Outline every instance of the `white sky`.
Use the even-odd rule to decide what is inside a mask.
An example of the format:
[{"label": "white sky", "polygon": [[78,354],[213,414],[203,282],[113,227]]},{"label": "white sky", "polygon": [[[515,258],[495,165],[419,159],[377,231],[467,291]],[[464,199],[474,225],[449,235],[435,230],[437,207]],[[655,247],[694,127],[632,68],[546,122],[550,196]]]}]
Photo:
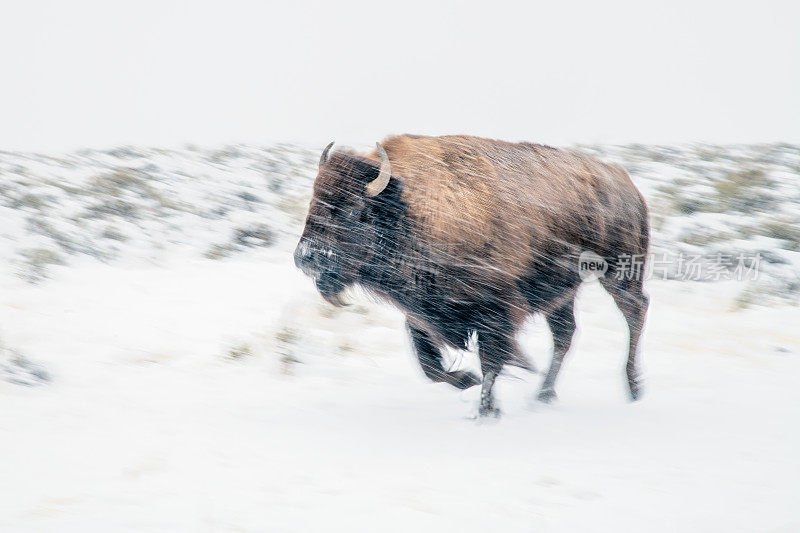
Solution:
[{"label": "white sky", "polygon": [[655,8],[648,2],[495,2],[395,2],[390,3],[333,1],[316,3],[164,2],[20,2],[4,4],[0,21],[0,149],[59,150],[124,143],[149,144],[291,141],[367,144],[390,133],[464,133],[558,144],[581,141],[616,142],[663,142],[696,140],[716,142],[800,141],[800,2],[666,2]]}]

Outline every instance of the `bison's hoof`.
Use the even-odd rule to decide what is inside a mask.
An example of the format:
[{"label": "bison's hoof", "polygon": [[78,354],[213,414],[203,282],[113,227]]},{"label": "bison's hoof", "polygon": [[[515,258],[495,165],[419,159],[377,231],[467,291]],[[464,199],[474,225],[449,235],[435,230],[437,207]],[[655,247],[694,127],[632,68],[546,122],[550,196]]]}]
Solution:
[{"label": "bison's hoof", "polygon": [[636,401],[641,399],[643,393],[642,389],[640,385],[636,383],[630,385],[630,401]]},{"label": "bison's hoof", "polygon": [[537,400],[544,403],[551,403],[557,400],[557,395],[553,389],[544,389],[539,392],[537,396]]},{"label": "bison's hoof", "polygon": [[459,389],[466,389],[481,383],[480,378],[471,372],[461,371],[454,371],[446,374],[445,380],[450,384]]},{"label": "bison's hoof", "polygon": [[481,405],[479,407],[478,414],[480,418],[499,418],[501,414],[501,410],[493,405]]}]

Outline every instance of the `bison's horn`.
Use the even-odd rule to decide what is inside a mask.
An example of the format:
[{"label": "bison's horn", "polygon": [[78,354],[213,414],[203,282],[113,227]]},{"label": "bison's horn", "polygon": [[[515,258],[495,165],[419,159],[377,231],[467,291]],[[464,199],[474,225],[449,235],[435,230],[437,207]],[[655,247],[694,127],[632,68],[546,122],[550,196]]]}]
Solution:
[{"label": "bison's horn", "polygon": [[319,163],[320,168],[326,161],[327,161],[329,153],[335,142],[336,141],[331,141],[326,147],[323,151],[320,158]]},{"label": "bison's horn", "polygon": [[376,143],[378,153],[381,159],[380,170],[378,177],[366,185],[366,192],[367,196],[372,197],[376,196],[384,190],[388,184],[391,176],[391,169],[389,159],[384,149],[380,143]]}]

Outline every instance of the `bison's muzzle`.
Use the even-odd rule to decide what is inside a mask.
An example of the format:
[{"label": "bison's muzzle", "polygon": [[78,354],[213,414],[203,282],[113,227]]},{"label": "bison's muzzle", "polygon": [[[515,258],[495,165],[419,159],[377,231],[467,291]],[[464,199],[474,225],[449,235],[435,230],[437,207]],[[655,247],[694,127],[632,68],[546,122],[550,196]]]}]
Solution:
[{"label": "bison's muzzle", "polygon": [[294,261],[297,268],[310,277],[315,278],[322,272],[322,260],[323,252],[319,249],[314,247],[304,240],[301,240],[294,253]]},{"label": "bison's muzzle", "polygon": [[322,296],[331,304],[337,306],[345,305],[340,294],[345,290],[346,286],[340,278],[336,252],[332,250],[310,244],[304,239],[298,244],[294,254],[295,265],[306,275],[314,279],[316,287]]}]

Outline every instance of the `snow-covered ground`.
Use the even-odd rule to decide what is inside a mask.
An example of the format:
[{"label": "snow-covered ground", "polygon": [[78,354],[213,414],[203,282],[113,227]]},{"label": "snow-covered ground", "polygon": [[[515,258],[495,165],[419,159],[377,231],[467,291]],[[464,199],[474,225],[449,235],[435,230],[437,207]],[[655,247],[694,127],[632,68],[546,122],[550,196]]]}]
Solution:
[{"label": "snow-covered ground", "polygon": [[[134,152],[78,154],[61,158],[1,154],[0,185],[0,423],[0,531],[487,531],[800,531],[800,308],[759,296],[743,310],[741,282],[650,281],[651,307],[642,347],[647,393],[639,404],[626,402],[623,369],[626,333],[623,318],[597,283],[585,285],[578,302],[578,334],[559,380],[559,401],[551,407],[531,401],[540,377],[513,370],[497,382],[501,420],[471,421],[477,390],[460,391],[426,382],[411,355],[399,313],[355,295],[352,307],[337,311],[325,305],[291,263],[291,243],[300,228],[314,154],[303,150],[243,149],[216,153]],[[733,215],[740,226],[774,215],[789,221],[798,191],[788,191],[769,209],[744,219],[733,207],[724,213],[704,208],[682,218],[673,209],[653,213],[667,219],[654,229],[655,241],[666,247],[681,225],[696,230],[711,216],[717,222]],[[540,369],[549,364],[550,338],[542,320],[532,320],[521,341]],[[756,233],[744,244],[768,247],[792,286],[792,228],[780,226],[788,238],[765,241]],[[633,175],[653,204],[674,176],[656,184],[654,169]],[[795,162],[795,148],[766,174],[778,177]],[[453,365],[476,367],[474,353],[453,353]],[[135,170],[119,170],[121,157]],[[296,176],[276,185],[276,176]]]},{"label": "snow-covered ground", "polygon": [[[497,385],[505,417],[493,424],[468,420],[477,390],[459,391],[426,383],[407,349],[399,314],[364,302],[355,310],[330,313],[285,257],[265,252],[224,261],[197,259],[159,267],[122,268],[96,264],[57,272],[57,283],[34,286],[6,276],[0,315],[5,340],[50,370],[50,384],[24,388],[0,380],[0,530],[7,531],[410,531],[481,531],[494,527],[501,531],[797,531],[800,525],[796,499],[800,489],[800,313],[797,308],[761,308],[731,313],[732,287],[723,284],[651,283],[652,304],[644,348],[648,395],[639,405],[625,402],[623,372],[625,325],[609,298],[596,284],[584,286],[579,305],[579,335],[560,380],[560,402],[552,407],[531,404],[538,377],[515,372]],[[523,344],[541,368],[548,362],[549,338],[543,323],[533,320]],[[287,343],[280,334],[288,325],[297,331]],[[464,354],[461,365],[475,365],[474,354]],[[231,357],[236,347],[247,347],[248,354]]]}]

